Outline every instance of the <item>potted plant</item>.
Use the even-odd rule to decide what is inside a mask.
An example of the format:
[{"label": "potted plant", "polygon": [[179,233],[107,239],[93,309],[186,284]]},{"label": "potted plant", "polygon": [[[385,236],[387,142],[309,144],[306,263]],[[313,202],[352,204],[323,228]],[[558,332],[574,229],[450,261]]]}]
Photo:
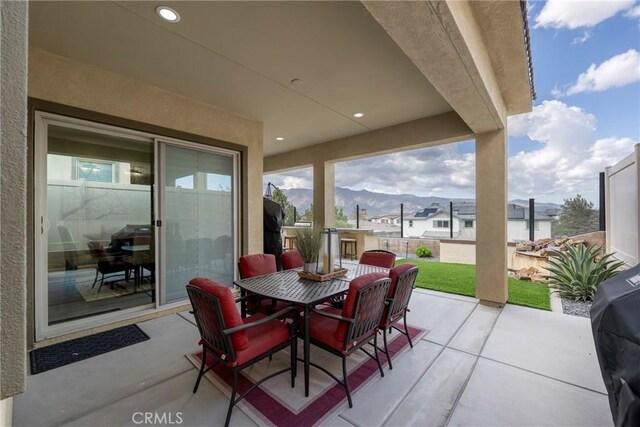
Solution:
[{"label": "potted plant", "polygon": [[304,271],[310,272],[315,274],[317,270],[317,263],[323,240],[323,227],[316,225],[317,226],[300,228],[295,230],[296,243],[296,247],[300,255],[304,262]]}]

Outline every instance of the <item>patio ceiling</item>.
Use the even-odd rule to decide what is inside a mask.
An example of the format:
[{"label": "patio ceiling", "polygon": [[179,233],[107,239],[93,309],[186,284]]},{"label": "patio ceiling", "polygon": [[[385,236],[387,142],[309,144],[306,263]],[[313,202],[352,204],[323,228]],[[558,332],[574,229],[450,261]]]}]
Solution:
[{"label": "patio ceiling", "polygon": [[[91,64],[147,82],[167,90],[238,113],[264,123],[264,154],[270,155],[446,112],[453,110],[360,2],[161,2],[178,10],[182,19],[176,24],[165,23],[155,13],[156,2],[30,2],[30,44],[57,54]],[[351,115],[356,112],[366,113],[360,120]],[[292,79],[302,79],[302,85],[291,84]],[[283,136],[285,141],[275,141],[276,136]]]}]

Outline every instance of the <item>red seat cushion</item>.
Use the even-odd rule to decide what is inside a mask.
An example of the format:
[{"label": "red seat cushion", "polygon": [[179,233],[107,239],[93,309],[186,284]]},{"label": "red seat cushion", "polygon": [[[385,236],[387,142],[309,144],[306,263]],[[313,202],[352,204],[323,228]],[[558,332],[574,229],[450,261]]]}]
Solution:
[{"label": "red seat cushion", "polygon": [[[310,339],[320,342],[339,351],[342,351],[344,346],[344,338],[342,341],[337,339],[336,333],[339,323],[345,323],[312,312],[309,321],[310,328],[309,335]],[[319,311],[324,311],[338,315],[342,315],[342,310],[331,307],[324,307]]]},{"label": "red seat cushion", "polygon": [[293,250],[285,252],[281,255],[281,260],[283,269],[288,270],[303,267],[304,262],[298,251]]},{"label": "red seat cushion", "polygon": [[[236,364],[241,365],[277,346],[288,340],[290,335],[289,327],[279,320],[275,319],[267,323],[262,325],[247,329],[246,333],[248,336],[248,346],[242,350],[236,350]],[[259,313],[243,319],[244,324],[248,324],[267,317],[263,313]]]},{"label": "red seat cushion", "polygon": [[272,308],[273,300],[268,298],[263,298],[260,303],[260,307],[258,309],[259,312],[269,315],[284,309],[290,306],[290,303],[282,301],[276,300],[275,307]]},{"label": "red seat cushion", "polygon": [[[385,273],[377,272],[363,275],[356,278],[351,281],[347,295],[343,305],[342,316],[348,318],[353,318],[355,309],[356,297],[359,290],[377,280],[388,277]],[[341,321],[335,333],[336,335],[336,339],[342,342],[345,340],[348,328],[348,323]]]},{"label": "red seat cushion", "polygon": [[240,257],[238,265],[240,275],[242,279],[244,279],[278,272],[277,271],[275,256],[271,254],[256,254],[252,255],[248,255]]},{"label": "red seat cushion", "polygon": [[[243,321],[237,308],[231,289],[208,278],[199,277],[191,280],[189,283],[205,292],[214,296],[219,300],[223,318],[227,329],[242,325]],[[249,345],[249,339],[245,331],[241,331],[231,335],[232,344],[236,352],[246,349]]]},{"label": "red seat cushion", "polygon": [[369,251],[363,253],[359,261],[361,264],[365,264],[375,266],[386,268],[393,268],[395,260],[395,255],[390,253],[382,252],[367,252]]}]

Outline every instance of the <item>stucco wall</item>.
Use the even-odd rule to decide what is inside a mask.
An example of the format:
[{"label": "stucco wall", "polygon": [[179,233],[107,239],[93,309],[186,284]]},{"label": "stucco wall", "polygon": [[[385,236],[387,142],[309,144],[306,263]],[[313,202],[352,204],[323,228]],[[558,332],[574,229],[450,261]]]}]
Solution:
[{"label": "stucco wall", "polygon": [[262,252],[262,193],[263,137],[262,123],[250,120],[230,112],[175,94],[137,80],[90,65],[82,63],[32,47],[29,51],[29,96],[40,99],[176,130],[234,143],[248,147],[248,233],[249,237],[248,253]]},{"label": "stucco wall", "polygon": [[[0,90],[1,107],[0,126],[0,169],[1,173],[0,188],[0,387],[0,400],[24,391],[26,370],[26,187],[26,169],[27,147],[26,139],[27,32],[27,2],[5,2],[0,4],[1,21],[0,26],[1,77]],[[9,402],[0,405],[0,421],[10,419],[8,413]]]},{"label": "stucco wall", "polygon": [[[440,240],[440,261],[444,262],[476,265],[476,242],[463,240]],[[512,264],[513,256],[515,253],[515,243],[508,243],[507,249],[508,263],[508,268],[511,268]],[[489,253],[487,256],[491,256]]]}]

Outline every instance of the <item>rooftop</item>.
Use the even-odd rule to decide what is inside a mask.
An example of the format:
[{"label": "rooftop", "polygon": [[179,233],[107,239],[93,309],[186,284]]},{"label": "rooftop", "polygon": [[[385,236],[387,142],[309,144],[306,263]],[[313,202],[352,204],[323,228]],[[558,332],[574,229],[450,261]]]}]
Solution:
[{"label": "rooftop", "polygon": [[[429,207],[410,215],[404,217],[405,220],[426,220],[442,213],[449,215],[449,206],[435,203]],[[476,219],[476,205],[472,202],[457,202],[453,204],[453,216],[462,219]],[[514,203],[507,204],[508,212],[508,220],[529,220],[529,209]],[[549,221],[553,220],[552,216],[544,214],[539,212],[535,212],[535,221]]]}]

